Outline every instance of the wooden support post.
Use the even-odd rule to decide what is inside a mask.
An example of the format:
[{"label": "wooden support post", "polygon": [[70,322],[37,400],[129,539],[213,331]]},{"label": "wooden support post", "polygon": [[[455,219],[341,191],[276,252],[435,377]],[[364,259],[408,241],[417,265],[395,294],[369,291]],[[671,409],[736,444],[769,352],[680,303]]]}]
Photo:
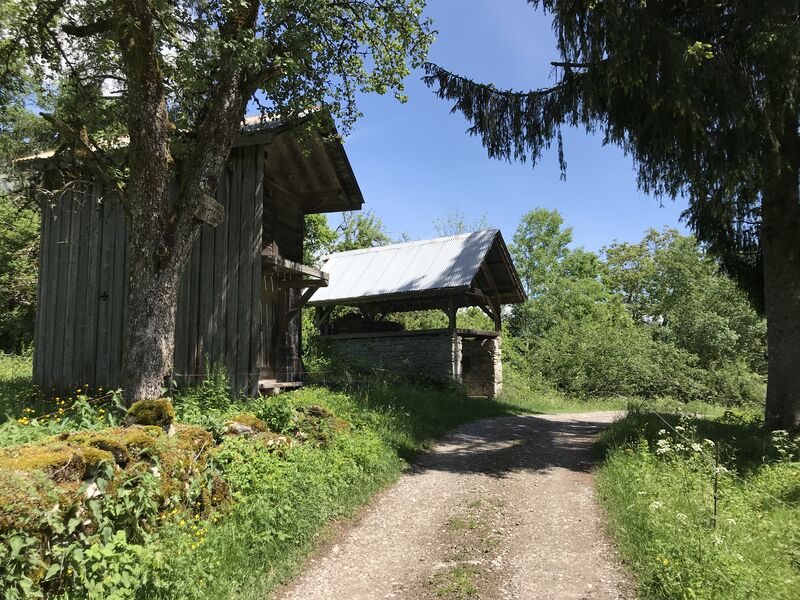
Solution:
[{"label": "wooden support post", "polygon": [[493,318],[495,329],[495,331],[501,331],[501,304],[498,298],[494,298],[491,303],[492,305]]},{"label": "wooden support post", "polygon": [[455,330],[457,322],[456,323],[457,310],[454,297],[450,296],[448,299],[448,305],[446,313],[449,321],[448,326],[450,330]]}]

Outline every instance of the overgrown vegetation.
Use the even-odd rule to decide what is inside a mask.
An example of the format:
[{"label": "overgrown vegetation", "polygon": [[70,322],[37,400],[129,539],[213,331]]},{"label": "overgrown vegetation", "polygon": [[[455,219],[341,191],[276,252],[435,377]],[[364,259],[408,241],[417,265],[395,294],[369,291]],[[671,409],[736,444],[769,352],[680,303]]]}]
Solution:
[{"label": "overgrown vegetation", "polygon": [[526,303],[512,307],[505,344],[514,357],[514,363],[524,372],[566,394],[581,397],[635,396],[645,398],[671,397],[685,401],[700,401],[727,406],[763,405],[765,394],[766,354],[766,324],[735,285],[704,252],[693,238],[670,230],[648,232],[640,244],[614,243],[601,256],[585,250],[569,248],[573,236],[557,212],[537,208],[524,216],[510,247],[530,299]]},{"label": "overgrown vegetation", "polygon": [[23,407],[24,416],[0,424],[0,462],[4,507],[0,525],[2,586],[8,598],[49,597],[130,598],[259,598],[292,574],[328,522],[351,513],[381,487],[398,476],[407,460],[435,438],[463,422],[525,408],[469,398],[454,389],[423,387],[389,376],[338,380],[340,392],[315,386],[273,398],[246,399],[232,396],[224,371],[214,366],[208,379],[198,387],[180,390],[174,398],[176,436],[169,436],[167,423],[122,428],[113,393],[96,399],[83,396],[57,400],[58,410],[44,415],[32,407]]},{"label": "overgrown vegetation", "polygon": [[766,433],[760,416],[728,412],[716,419],[669,415],[632,410],[626,418],[614,424],[602,436],[601,447],[606,457],[598,476],[600,494],[610,513],[611,527],[624,557],[637,577],[642,599],[753,599],[776,600],[796,598],[800,577],[800,443],[783,432]]}]

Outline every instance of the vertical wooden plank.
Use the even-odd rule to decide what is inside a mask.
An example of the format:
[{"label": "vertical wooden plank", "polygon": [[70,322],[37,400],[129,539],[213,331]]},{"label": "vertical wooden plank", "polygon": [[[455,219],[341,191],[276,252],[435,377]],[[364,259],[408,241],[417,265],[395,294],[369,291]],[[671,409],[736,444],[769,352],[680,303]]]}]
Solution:
[{"label": "vertical wooden plank", "polygon": [[102,215],[99,203],[103,201],[101,185],[93,184],[91,188],[89,204],[86,208],[89,213],[89,228],[87,244],[87,252],[88,256],[86,264],[87,276],[85,297],[86,309],[86,324],[83,332],[84,338],[84,346],[82,371],[86,380],[96,387],[104,384],[97,380],[96,364],[97,350],[98,309],[100,292],[100,272],[102,241]]},{"label": "vertical wooden plank", "polygon": [[112,204],[113,217],[110,224],[113,238],[113,263],[109,296],[109,383],[115,387],[119,384],[120,367],[122,348],[122,332],[124,319],[123,310],[123,299],[127,275],[125,271],[125,241],[126,243],[124,209],[118,200],[114,200]]},{"label": "vertical wooden plank", "polygon": [[198,349],[198,336],[199,322],[198,318],[200,287],[199,261],[201,238],[196,244],[190,255],[186,268],[190,271],[187,318],[187,334],[189,357],[186,374],[190,377],[189,382],[197,383],[200,370],[200,361]]},{"label": "vertical wooden plank", "polygon": [[186,329],[186,309],[188,264],[182,274],[177,297],[175,347],[173,359],[173,373],[178,381],[183,382],[179,375],[185,373],[185,363],[187,355],[186,338],[187,334]]},{"label": "vertical wooden plank", "polygon": [[213,302],[211,330],[211,344],[212,352],[218,361],[225,362],[226,357],[225,348],[225,315],[227,303],[227,297],[225,293],[225,285],[227,278],[227,250],[228,231],[230,224],[230,178],[229,163],[227,163],[220,179],[216,193],[217,200],[224,206],[224,221],[214,229],[215,246],[214,259]]},{"label": "vertical wooden plank", "polygon": [[66,340],[67,316],[70,303],[67,293],[68,287],[70,238],[72,214],[73,193],[65,194],[59,199],[61,218],[61,229],[57,246],[57,269],[58,273],[57,302],[53,316],[55,320],[55,330],[53,368],[54,383],[58,392],[65,392],[71,382],[64,380],[64,360]]},{"label": "vertical wooden plank", "polygon": [[113,386],[110,369],[110,335],[111,299],[113,282],[114,238],[114,217],[113,202],[106,200],[101,206],[101,222],[100,263],[98,307],[98,318],[96,352],[96,379],[99,385],[107,387]]},{"label": "vertical wooden plank", "polygon": [[59,205],[59,199],[52,204],[48,204],[45,210],[50,221],[49,232],[49,237],[47,245],[48,259],[48,278],[44,285],[47,287],[44,321],[45,319],[45,336],[46,342],[42,353],[44,374],[43,379],[43,389],[48,392],[52,391],[56,381],[54,369],[54,364],[56,349],[56,322],[58,317],[56,313],[59,293],[58,284],[59,280],[58,259],[61,226],[63,221]]},{"label": "vertical wooden plank", "polygon": [[237,370],[237,320],[238,286],[240,226],[240,209],[242,197],[241,174],[242,174],[241,163],[242,149],[236,149],[231,154],[232,165],[231,172],[230,201],[230,221],[228,231],[228,250],[227,279],[225,283],[225,294],[227,298],[225,335],[226,339],[225,353],[226,357],[226,365],[231,375],[231,384],[237,389],[239,385]]},{"label": "vertical wooden plank", "polygon": [[76,350],[75,335],[78,310],[78,279],[82,224],[82,216],[81,205],[86,187],[82,182],[75,185],[72,201],[69,207],[70,217],[70,230],[68,240],[67,274],[65,304],[65,323],[62,380],[71,387],[81,384],[75,365],[75,354]]},{"label": "vertical wooden plank", "polygon": [[125,349],[124,326],[127,313],[129,282],[129,258],[127,238],[128,238],[128,218],[124,208],[119,201],[117,203],[121,218],[121,251],[123,259],[122,264],[121,307],[119,323],[120,331],[121,349],[118,356],[120,361],[117,376],[114,385],[118,387],[120,379],[122,364],[122,355]]},{"label": "vertical wooden plank", "polygon": [[87,326],[88,308],[87,290],[89,275],[88,269],[90,238],[90,230],[93,202],[93,186],[88,182],[84,187],[81,200],[79,204],[81,228],[78,241],[79,251],[77,266],[77,281],[76,292],[77,296],[76,305],[74,335],[74,355],[73,360],[75,376],[81,384],[95,383],[89,379],[84,368],[86,348],[85,341],[85,331]]},{"label": "vertical wooden plank", "polygon": [[256,149],[254,169],[255,179],[253,225],[250,245],[251,263],[251,295],[249,303],[250,335],[250,355],[248,365],[248,372],[250,373],[249,394],[254,397],[258,392],[258,383],[260,366],[262,362],[261,335],[261,312],[262,260],[261,256],[263,233],[264,196],[264,164],[266,159],[264,146],[258,146]]},{"label": "vertical wooden plank", "polygon": [[250,307],[251,297],[252,277],[251,273],[253,260],[252,245],[254,225],[256,179],[255,178],[255,151],[257,147],[248,147],[243,154],[242,175],[241,214],[240,218],[241,234],[239,248],[239,285],[237,313],[237,371],[240,375],[238,387],[247,387],[248,381],[251,331],[251,312]]},{"label": "vertical wooden plank", "polygon": [[198,341],[199,373],[205,373],[205,361],[216,361],[217,357],[212,354],[211,324],[214,299],[213,295],[214,271],[214,251],[215,247],[214,232],[215,228],[209,225],[203,225],[198,246],[194,250],[199,256],[199,290]]},{"label": "vertical wooden plank", "polygon": [[44,355],[47,346],[46,327],[47,314],[45,308],[49,292],[47,284],[50,275],[48,258],[50,227],[51,229],[51,214],[45,201],[41,208],[41,215],[39,239],[38,271],[37,288],[37,299],[34,338],[33,356],[34,360],[33,375],[33,383],[41,387],[44,385],[45,365]]}]

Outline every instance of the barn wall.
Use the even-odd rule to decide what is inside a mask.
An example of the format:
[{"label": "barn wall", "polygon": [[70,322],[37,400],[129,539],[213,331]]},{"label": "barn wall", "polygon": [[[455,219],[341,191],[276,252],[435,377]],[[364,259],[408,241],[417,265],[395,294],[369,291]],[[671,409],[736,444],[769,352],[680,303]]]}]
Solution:
[{"label": "barn wall", "polygon": [[85,384],[110,386],[116,383],[122,347],[122,318],[127,288],[127,265],[125,216],[122,206],[116,201],[106,201],[101,187],[93,184],[77,184],[73,191],[64,194],[44,206],[42,216],[39,286],[34,351],[34,382],[46,392],[62,393],[74,386]]},{"label": "barn wall", "polygon": [[[99,185],[87,184],[65,194],[43,209],[42,220],[39,288],[34,351],[34,381],[46,391],[61,393],[79,384],[112,387],[118,386],[123,343],[122,336],[127,290],[127,243],[124,211],[118,201],[107,201]],[[217,198],[225,207],[225,220],[216,229],[205,225],[182,278],[177,315],[175,374],[194,382],[204,375],[206,358],[226,364],[235,386],[256,392],[258,367],[261,361],[261,315],[279,307],[261,305],[261,261],[263,194],[263,146],[235,148],[217,191]]]},{"label": "barn wall", "polygon": [[[177,378],[197,382],[205,375],[207,361],[224,363],[235,388],[254,394],[257,390],[258,367],[261,353],[261,257],[263,200],[263,146],[252,146],[235,149],[217,189],[217,199],[225,208],[225,219],[218,227],[203,226],[200,238],[193,251],[183,276],[179,293],[176,332],[175,374]],[[266,307],[268,312],[277,307]]]},{"label": "barn wall", "polygon": [[[262,378],[283,381],[298,380],[302,371],[301,356],[301,338],[302,320],[300,314],[295,314],[290,320],[289,313],[298,301],[302,291],[298,288],[287,288],[282,282],[283,277],[272,271],[264,271],[264,294],[262,302],[262,352],[260,366]],[[296,198],[282,190],[268,185],[264,195],[263,242],[264,248],[288,260],[300,263],[303,259],[304,214]],[[268,159],[267,170],[271,166]]]}]

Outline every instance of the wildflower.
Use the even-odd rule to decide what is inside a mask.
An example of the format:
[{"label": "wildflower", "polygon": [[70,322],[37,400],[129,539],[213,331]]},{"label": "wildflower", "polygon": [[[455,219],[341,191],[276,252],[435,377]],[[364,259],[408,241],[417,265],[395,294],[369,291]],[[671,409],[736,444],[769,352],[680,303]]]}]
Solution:
[{"label": "wildflower", "polygon": [[668,567],[669,565],[670,564],[668,559],[664,558],[663,560],[662,558],[662,563],[664,567]]},{"label": "wildflower", "polygon": [[659,509],[663,507],[663,503],[660,501],[654,501],[647,507],[652,511],[654,511]]},{"label": "wildflower", "polygon": [[184,527],[186,523],[184,519],[181,519],[179,522],[179,526]]},{"label": "wildflower", "polygon": [[67,575],[71,575],[73,574],[73,570],[72,567],[68,567],[67,571]]}]

